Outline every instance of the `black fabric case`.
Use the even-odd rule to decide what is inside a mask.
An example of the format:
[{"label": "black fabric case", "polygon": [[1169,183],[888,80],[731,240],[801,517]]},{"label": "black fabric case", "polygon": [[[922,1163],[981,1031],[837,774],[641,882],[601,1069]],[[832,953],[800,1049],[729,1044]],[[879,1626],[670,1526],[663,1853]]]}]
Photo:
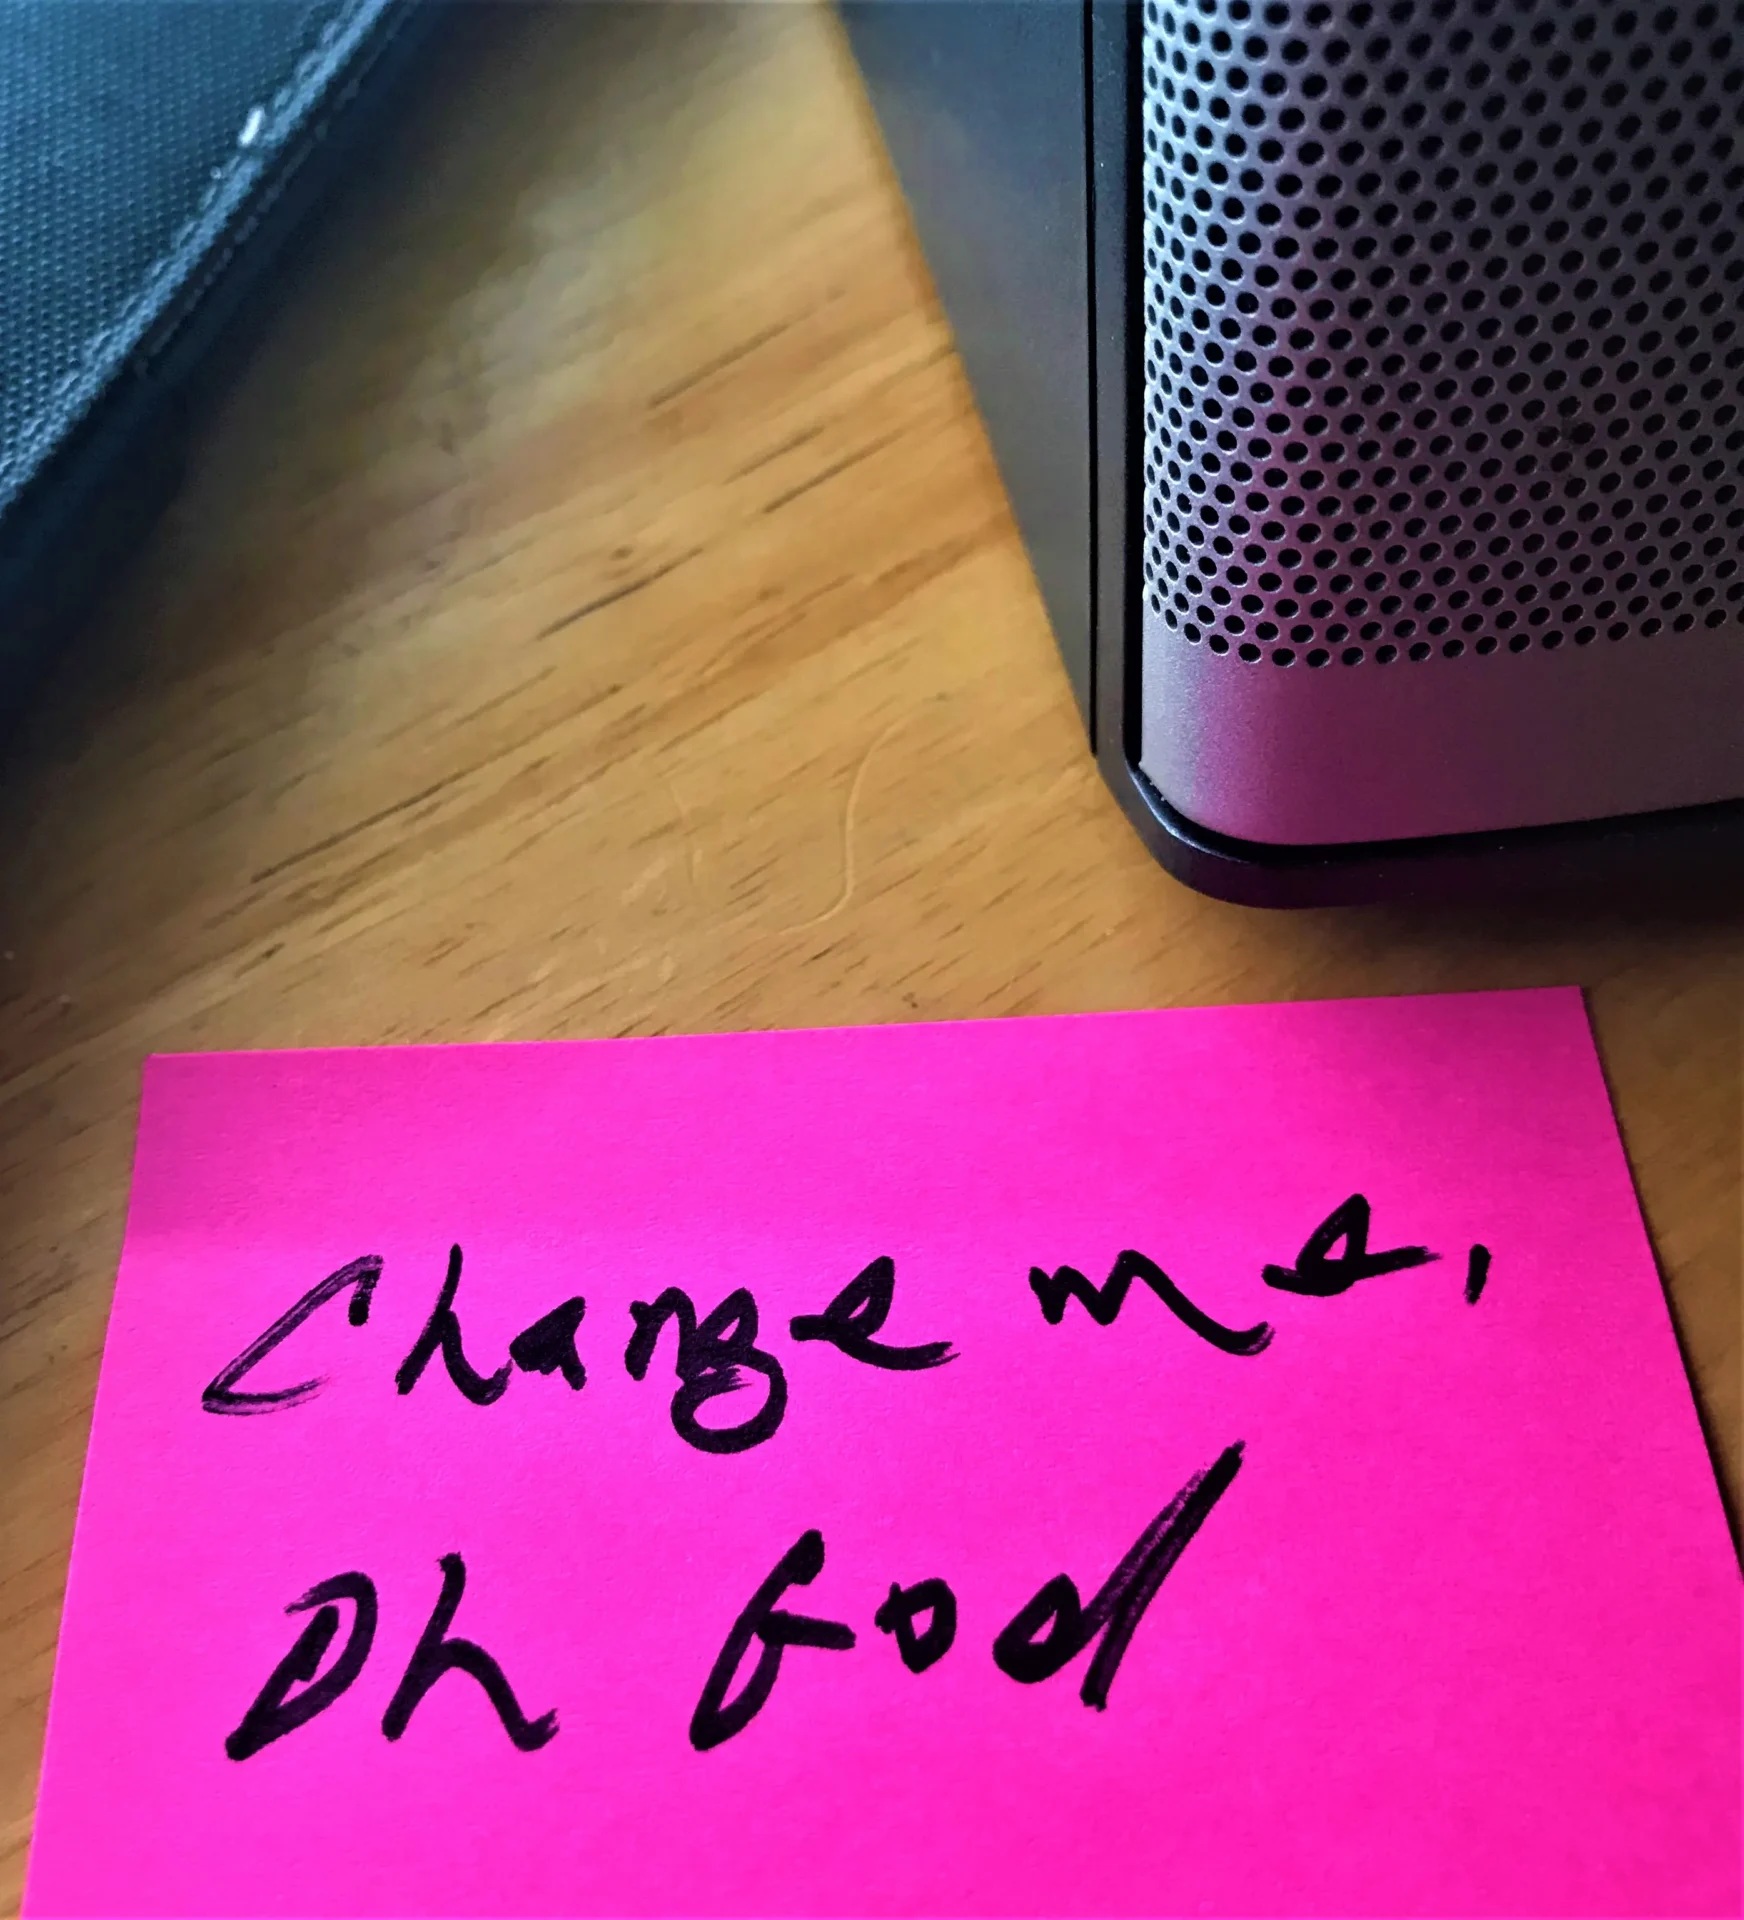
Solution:
[{"label": "black fabric case", "polygon": [[0,723],[12,717],[32,679],[176,486],[190,414],[221,385],[266,308],[289,242],[356,158],[361,138],[391,106],[429,36],[436,9],[420,0],[5,0],[0,6]]}]

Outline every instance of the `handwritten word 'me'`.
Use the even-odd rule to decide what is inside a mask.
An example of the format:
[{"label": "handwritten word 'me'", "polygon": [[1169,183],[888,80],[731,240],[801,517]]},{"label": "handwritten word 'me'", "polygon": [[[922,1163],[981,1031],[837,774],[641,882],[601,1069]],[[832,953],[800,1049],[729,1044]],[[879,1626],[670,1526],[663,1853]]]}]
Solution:
[{"label": "handwritten word 'me'", "polygon": [[[1028,1281],[1048,1325],[1061,1325],[1069,1301],[1077,1299],[1097,1326],[1109,1327],[1117,1320],[1135,1279],[1148,1287],[1186,1328],[1221,1352],[1253,1358],[1271,1344],[1275,1329],[1265,1320],[1247,1328],[1227,1327],[1196,1306],[1156,1262],[1129,1248],[1118,1255],[1106,1281],[1098,1288],[1073,1266],[1031,1267]],[[1345,1293],[1358,1282],[1436,1262],[1441,1256],[1418,1244],[1371,1251],[1368,1242],[1372,1216],[1369,1200],[1358,1192],[1341,1203],[1308,1235],[1292,1267],[1265,1263],[1260,1276],[1271,1288],[1324,1299]],[[1479,1243],[1470,1249],[1465,1287],[1465,1301],[1475,1305],[1488,1281],[1491,1251]]]}]

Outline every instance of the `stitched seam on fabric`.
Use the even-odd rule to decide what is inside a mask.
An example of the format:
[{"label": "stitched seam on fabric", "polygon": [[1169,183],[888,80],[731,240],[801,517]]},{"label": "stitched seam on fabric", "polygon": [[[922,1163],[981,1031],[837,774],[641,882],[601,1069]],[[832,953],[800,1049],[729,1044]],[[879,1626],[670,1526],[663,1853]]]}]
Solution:
[{"label": "stitched seam on fabric", "polygon": [[[220,247],[204,264],[196,281],[191,279],[184,289],[183,309],[154,339],[149,328],[142,339],[143,371],[148,371],[177,338],[184,323],[197,312],[199,304],[222,278],[225,271],[298,177],[309,156],[309,143],[306,138],[300,151],[288,159]],[[388,46],[391,35],[383,37],[361,58],[348,79],[329,102],[320,124],[324,128],[351,103]]]},{"label": "stitched seam on fabric", "polygon": [[[208,243],[265,174],[272,152],[234,158],[220,172],[143,277],[142,283],[114,319],[87,336],[77,364],[62,376],[16,434],[14,449],[0,454],[0,513],[4,512],[37,471],[47,450],[87,409],[165,309],[177,281],[203,237]],[[347,45],[354,47],[386,12],[386,0],[371,0],[363,10],[345,6],[326,20],[311,47],[295,60],[287,76],[270,99],[269,118],[274,121],[304,93],[322,66]]]}]

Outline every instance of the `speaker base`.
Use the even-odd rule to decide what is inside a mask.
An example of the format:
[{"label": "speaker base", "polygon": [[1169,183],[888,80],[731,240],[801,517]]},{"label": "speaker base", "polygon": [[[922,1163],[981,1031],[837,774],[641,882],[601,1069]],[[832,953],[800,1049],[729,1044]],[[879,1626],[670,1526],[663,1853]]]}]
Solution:
[{"label": "speaker base", "polygon": [[1470,905],[1535,902],[1565,910],[1591,904],[1613,912],[1672,911],[1737,915],[1744,864],[1744,801],[1729,801],[1597,821],[1407,840],[1321,847],[1282,847],[1232,839],[1198,826],[1170,806],[1130,761],[1104,758],[1103,774],[1147,848],[1178,881],[1210,897],[1245,906],[1283,908],[1377,904]]}]

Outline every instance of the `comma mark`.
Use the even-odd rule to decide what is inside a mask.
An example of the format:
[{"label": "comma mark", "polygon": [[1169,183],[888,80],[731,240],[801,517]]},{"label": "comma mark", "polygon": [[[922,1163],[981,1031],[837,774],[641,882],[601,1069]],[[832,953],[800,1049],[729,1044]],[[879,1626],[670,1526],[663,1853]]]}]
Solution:
[{"label": "comma mark", "polygon": [[1488,1281],[1491,1263],[1491,1250],[1481,1244],[1474,1244],[1470,1250],[1464,1290],[1464,1297],[1467,1303],[1475,1305],[1480,1298]]}]

